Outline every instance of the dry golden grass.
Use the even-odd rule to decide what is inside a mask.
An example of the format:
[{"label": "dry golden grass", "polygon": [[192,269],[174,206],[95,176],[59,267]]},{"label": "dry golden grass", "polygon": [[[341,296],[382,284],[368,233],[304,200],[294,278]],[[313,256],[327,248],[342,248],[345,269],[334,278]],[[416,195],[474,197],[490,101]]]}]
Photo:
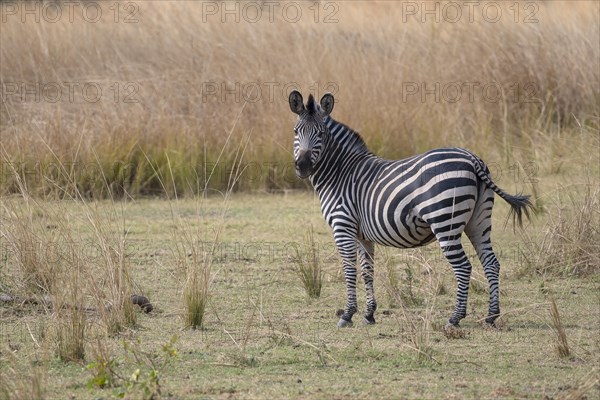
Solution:
[{"label": "dry golden grass", "polygon": [[529,274],[535,272],[542,275],[549,274],[558,274],[568,276],[589,276],[595,274],[600,267],[600,188],[597,182],[589,182],[585,184],[573,185],[567,191],[559,184],[558,198],[553,198],[553,204],[547,207],[547,217],[543,226],[537,230],[544,234],[539,238],[526,233],[523,236],[523,274]]},{"label": "dry golden grass", "polygon": [[315,241],[313,227],[311,226],[304,235],[304,240],[302,244],[295,247],[296,253],[294,259],[295,271],[304,288],[306,293],[309,298],[320,298],[324,280],[324,272],[322,268],[322,260],[319,259],[318,246]]},{"label": "dry golden grass", "polygon": [[8,350],[7,358],[10,362],[10,367],[0,372],[0,398],[5,399],[26,400],[30,399],[35,400],[41,400],[47,398],[46,390],[47,380],[47,369],[39,365],[25,369],[19,367],[19,362],[17,357]]},{"label": "dry golden grass", "polygon": [[[136,7],[135,23],[125,23],[125,3],[120,3],[120,22],[114,22],[114,9],[106,2],[100,22],[88,23],[75,11],[73,23],[64,15],[56,24],[8,14],[0,41],[0,77],[3,93],[0,128],[3,150],[2,163],[14,162],[32,193],[63,197],[65,184],[44,141],[64,163],[83,194],[95,198],[108,196],[100,170],[116,195],[162,194],[161,177],[170,195],[202,192],[212,171],[211,188],[226,188],[235,155],[226,152],[214,167],[228,137],[226,133],[235,126],[234,135],[253,132],[245,160],[251,164],[237,185],[238,189],[273,189],[305,186],[290,170],[293,115],[289,111],[286,98],[294,83],[305,93],[312,92],[319,96],[329,89],[337,95],[334,117],[361,131],[371,149],[385,157],[401,157],[443,145],[466,146],[481,154],[485,160],[500,160],[505,164],[534,162],[550,169],[561,165],[544,165],[558,153],[565,154],[561,134],[586,137],[598,132],[599,43],[598,4],[594,2],[563,3],[555,2],[534,3],[538,9],[533,18],[526,17],[532,11],[520,2],[518,15],[503,2],[502,18],[494,24],[482,18],[482,6],[475,9],[473,22],[469,22],[466,8],[458,23],[426,21],[405,14],[402,7],[392,2],[321,3],[317,24],[309,3],[302,3],[303,17],[294,24],[283,19],[282,6],[274,9],[272,24],[265,9],[259,22],[233,21],[233,15],[223,24],[221,15],[208,15],[200,5],[189,2],[130,2]],[[11,174],[2,174],[0,188],[4,193],[18,191]],[[420,96],[437,85],[437,95]],[[51,102],[59,87],[62,94],[59,101]],[[459,86],[461,99],[452,103]],[[28,87],[35,94],[24,94]],[[338,8],[323,8],[332,3]]]},{"label": "dry golden grass", "polygon": [[550,312],[552,323],[552,328],[556,334],[556,341],[554,344],[557,352],[560,357],[567,357],[571,354],[567,339],[567,335],[565,329],[561,320],[557,305],[555,299],[552,297],[550,297]]}]

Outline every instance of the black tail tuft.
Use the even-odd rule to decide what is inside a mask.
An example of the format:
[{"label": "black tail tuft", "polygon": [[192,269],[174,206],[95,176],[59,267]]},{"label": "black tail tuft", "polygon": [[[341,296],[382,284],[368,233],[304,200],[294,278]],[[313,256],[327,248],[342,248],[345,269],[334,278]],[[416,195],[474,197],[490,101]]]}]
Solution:
[{"label": "black tail tuft", "polygon": [[491,179],[489,169],[481,159],[467,150],[463,150],[465,154],[472,160],[477,174],[483,183],[511,205],[511,209],[506,222],[512,215],[513,219],[513,224],[522,228],[523,213],[528,218],[526,219],[531,220],[530,211],[534,214],[536,214],[537,210],[530,200],[530,196],[519,194],[513,196],[508,194],[498,187]]},{"label": "black tail tuft", "polygon": [[530,211],[535,215],[537,211],[534,205],[531,203],[529,195],[511,195],[505,194],[503,197],[505,201],[506,201],[510,204],[511,208],[509,215],[509,219],[512,215],[513,223],[522,228],[522,219],[523,213],[529,221],[531,218]]}]

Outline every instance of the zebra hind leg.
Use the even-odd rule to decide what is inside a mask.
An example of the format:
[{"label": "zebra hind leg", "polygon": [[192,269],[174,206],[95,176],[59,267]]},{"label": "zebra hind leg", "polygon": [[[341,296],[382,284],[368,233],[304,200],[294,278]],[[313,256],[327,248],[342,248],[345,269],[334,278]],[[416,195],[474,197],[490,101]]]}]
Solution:
[{"label": "zebra hind leg", "polygon": [[377,305],[374,293],[374,287],[373,283],[374,279],[374,242],[360,240],[358,247],[358,251],[360,259],[361,273],[365,286],[366,294],[366,310],[364,318],[364,324],[375,324],[374,314],[377,308]]},{"label": "zebra hind leg", "polygon": [[480,199],[474,213],[475,218],[470,221],[465,228],[465,232],[475,249],[478,257],[482,265],[489,284],[489,308],[486,322],[493,326],[500,313],[499,298],[499,275],[500,265],[493,250],[491,240],[491,221],[492,209],[494,201],[494,193],[489,189],[483,189],[486,191],[480,194]]},{"label": "zebra hind leg", "polygon": [[488,315],[485,321],[491,326],[495,326],[495,321],[500,314],[499,295],[499,275],[500,265],[492,248],[491,242],[489,239],[483,240],[469,236],[472,243],[476,250],[479,259],[483,267],[485,275],[489,284],[489,304]]},{"label": "zebra hind leg", "polygon": [[500,265],[490,245],[489,252],[485,253],[480,259],[484,262],[484,257],[487,261],[484,265],[484,271],[490,287],[490,300],[488,314],[485,322],[495,327],[495,320],[500,316],[499,295],[499,275]]},{"label": "zebra hind leg", "polygon": [[469,284],[471,275],[472,267],[465,253],[461,243],[461,234],[459,233],[453,236],[438,236],[438,240],[442,249],[443,254],[451,265],[457,282],[457,286],[456,303],[455,308],[449,322],[453,326],[458,327],[460,320],[466,316]]}]

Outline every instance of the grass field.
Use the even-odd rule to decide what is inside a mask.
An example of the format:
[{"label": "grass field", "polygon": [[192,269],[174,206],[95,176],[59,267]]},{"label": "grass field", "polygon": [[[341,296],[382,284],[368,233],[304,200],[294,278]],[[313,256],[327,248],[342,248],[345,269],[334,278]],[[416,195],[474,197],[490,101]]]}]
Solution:
[{"label": "grass field", "polygon": [[[276,5],[272,23],[267,15],[251,23],[253,2],[75,2],[72,20],[66,9],[58,20],[48,3],[27,3],[1,2],[0,55],[0,355],[0,399],[160,398],[437,399],[489,398],[590,399],[600,398],[600,279],[600,22],[597,2],[481,2],[470,22],[465,4],[461,20],[450,23],[452,2],[429,2],[426,7],[439,7],[440,20],[424,12],[422,2],[338,2],[298,3],[303,15],[296,21],[289,2]],[[443,329],[454,305],[455,277],[435,244],[418,250],[376,249],[377,325],[338,330],[336,312],[346,304],[341,262],[309,184],[296,178],[292,168],[293,116],[285,99],[293,86],[320,97],[327,89],[337,96],[333,117],[359,130],[371,150],[387,158],[400,158],[440,146],[468,147],[489,164],[495,182],[509,193],[530,193],[539,213],[519,231],[505,224],[509,207],[496,199],[493,241],[501,265],[499,330],[483,326],[488,300],[486,279],[470,245],[467,250],[474,266],[467,316],[461,330],[448,335]],[[131,295],[145,295],[154,307],[148,314],[132,303]],[[502,9],[497,21],[481,11]],[[359,307],[364,307],[364,290],[359,290]]]},{"label": "grass field", "polygon": [[[12,393],[17,398],[29,398],[29,386],[37,382],[46,398],[107,398],[127,388],[127,398],[139,398],[147,388],[156,389],[146,375],[165,356],[161,349],[174,336],[177,355],[158,369],[162,396],[177,398],[448,398],[595,398],[598,394],[598,274],[586,277],[526,274],[523,254],[528,254],[521,235],[500,227],[508,210],[502,203],[495,210],[496,242],[502,264],[501,287],[502,316],[499,330],[488,330],[479,323],[487,311],[487,292],[481,268],[476,264],[467,318],[462,323],[466,338],[446,339],[442,330],[454,303],[454,275],[434,245],[419,251],[390,250],[385,258],[380,251],[376,285],[380,306],[377,325],[338,330],[335,312],[345,303],[343,279],[327,225],[322,221],[317,199],[308,193],[284,195],[239,195],[232,198],[213,266],[214,277],[203,330],[184,329],[181,276],[178,271],[178,217],[186,220],[184,228],[196,232],[200,248],[213,242],[213,232],[221,223],[222,200],[211,198],[201,205],[196,201],[141,200],[117,205],[127,232],[126,258],[136,289],[149,297],[155,309],[148,315],[137,311],[137,323],[114,336],[105,335],[102,316],[88,311],[86,319],[85,361],[61,362],[55,356],[56,313],[34,305],[2,306],[2,383],[18,386]],[[326,275],[321,298],[308,299],[293,268],[294,247],[303,245],[298,233],[307,229],[313,225],[320,260]],[[52,215],[73,221],[68,228],[81,233],[80,243],[87,243],[88,269],[98,266],[97,239],[90,235],[82,205],[65,208],[63,203],[43,203],[45,211],[34,213],[33,227],[48,231],[62,229]],[[85,366],[98,361],[99,345],[119,378],[113,377],[116,388],[86,388],[96,375]],[[571,351],[569,357],[559,357],[555,347],[557,341],[550,314],[550,296],[555,297]],[[98,215],[112,214],[113,205],[106,201],[92,204]],[[386,259],[398,276],[397,288],[388,286]],[[84,303],[93,303],[93,289],[85,287]],[[140,379],[133,385],[130,376],[139,369]],[[543,220],[526,229],[532,234]],[[124,235],[115,224],[115,237]]]}]

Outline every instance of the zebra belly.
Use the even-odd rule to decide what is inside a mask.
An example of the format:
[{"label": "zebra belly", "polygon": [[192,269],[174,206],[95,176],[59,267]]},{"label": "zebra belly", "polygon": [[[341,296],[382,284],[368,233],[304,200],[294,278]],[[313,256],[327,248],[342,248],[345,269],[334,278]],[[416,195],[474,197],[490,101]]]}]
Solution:
[{"label": "zebra belly", "polygon": [[368,224],[364,224],[360,227],[361,237],[381,245],[402,248],[411,248],[423,246],[435,241],[435,237],[428,223],[421,219],[416,213],[413,208],[408,210],[396,210],[388,214],[390,218],[387,228],[382,226],[378,228]]},{"label": "zebra belly", "polygon": [[390,170],[378,176],[374,184],[363,198],[359,211],[362,220],[366,221],[364,229],[365,237],[379,244],[404,248],[423,246],[436,240],[432,230],[438,231],[440,227],[456,226],[456,230],[464,227],[470,218],[477,195],[477,176],[470,161],[453,155],[431,153],[438,158],[427,161],[426,154],[418,165],[407,167],[400,163],[391,165]]}]

